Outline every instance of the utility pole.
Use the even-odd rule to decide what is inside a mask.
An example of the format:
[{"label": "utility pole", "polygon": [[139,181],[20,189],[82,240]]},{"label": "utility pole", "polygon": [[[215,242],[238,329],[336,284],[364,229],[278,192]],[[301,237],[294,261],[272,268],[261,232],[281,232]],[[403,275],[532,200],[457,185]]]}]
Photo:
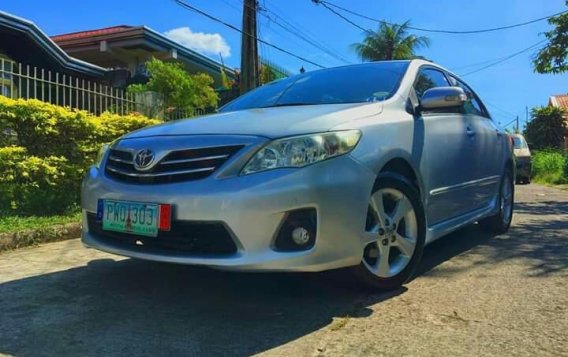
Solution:
[{"label": "utility pole", "polygon": [[516,129],[515,133],[519,133],[519,117],[517,114],[516,119]]},{"label": "utility pole", "polygon": [[525,109],[526,119],[526,123],[528,123],[529,119],[529,113],[528,106],[526,106]]},{"label": "utility pole", "polygon": [[258,62],[257,24],[257,0],[244,0],[243,3],[242,40],[241,45],[241,62],[240,85],[240,94],[242,95],[258,86],[258,71],[259,67]]}]

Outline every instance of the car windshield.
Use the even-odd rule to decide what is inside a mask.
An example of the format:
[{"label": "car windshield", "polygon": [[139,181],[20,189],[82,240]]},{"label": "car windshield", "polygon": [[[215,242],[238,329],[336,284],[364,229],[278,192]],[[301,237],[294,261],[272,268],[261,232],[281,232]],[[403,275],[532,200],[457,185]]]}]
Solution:
[{"label": "car windshield", "polygon": [[378,62],[358,65],[333,68],[309,72],[269,83],[250,92],[224,106],[220,111],[223,112],[257,108],[284,106],[330,104],[375,102],[385,100],[395,93],[408,66],[408,61],[400,62]]}]

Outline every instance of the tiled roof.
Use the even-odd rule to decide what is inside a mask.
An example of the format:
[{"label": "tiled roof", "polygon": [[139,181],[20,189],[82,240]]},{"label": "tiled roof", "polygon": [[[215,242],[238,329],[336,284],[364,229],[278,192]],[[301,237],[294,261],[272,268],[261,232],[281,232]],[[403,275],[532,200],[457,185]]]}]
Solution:
[{"label": "tiled roof", "polygon": [[557,95],[551,96],[550,101],[551,102],[553,106],[562,108],[567,109],[568,109],[568,94],[565,94],[561,95]]},{"label": "tiled roof", "polygon": [[122,32],[133,28],[133,26],[119,25],[120,26],[115,26],[104,28],[92,30],[71,33],[52,36],[51,39],[54,41],[61,41],[77,39],[86,38],[100,35],[104,35]]}]

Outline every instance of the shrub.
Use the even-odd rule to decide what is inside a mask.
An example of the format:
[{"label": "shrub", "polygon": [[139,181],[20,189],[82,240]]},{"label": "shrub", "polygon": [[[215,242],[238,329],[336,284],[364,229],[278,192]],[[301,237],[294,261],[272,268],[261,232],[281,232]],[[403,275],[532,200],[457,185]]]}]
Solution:
[{"label": "shrub", "polygon": [[533,149],[541,150],[550,148],[553,149],[559,149],[563,147],[564,143],[564,136],[568,134],[568,129],[565,122],[564,115],[564,111],[560,108],[548,106],[546,107],[539,107],[533,108],[531,112],[532,120],[527,123],[524,133],[526,139]]},{"label": "shrub", "polygon": [[552,184],[559,184],[568,183],[568,157],[558,151],[546,150],[548,151],[541,151],[533,153],[532,163],[533,161],[533,175],[536,181]]},{"label": "shrub", "polygon": [[17,135],[17,141],[20,146],[25,147],[28,153],[32,155],[43,156],[49,155],[64,156],[72,160],[81,157],[80,144],[88,140],[96,131],[96,127],[87,112],[70,110],[33,99],[29,100],[21,99],[14,100],[0,96],[0,128],[12,129]]},{"label": "shrub", "polygon": [[0,179],[0,213],[27,215],[45,215],[65,212],[78,204],[81,178],[86,169],[94,162],[97,152],[103,143],[107,143],[131,131],[150,125],[158,124],[159,121],[134,114],[123,116],[107,113],[97,116],[78,110],[72,110],[36,100],[12,99],[0,96],[0,133],[12,130],[17,135],[8,140],[0,142]]},{"label": "shrub", "polygon": [[21,147],[12,146],[0,148],[0,189],[0,211],[5,213],[12,212],[23,214],[43,215],[57,213],[65,213],[77,202],[82,168],[75,167],[69,164],[66,158],[54,156],[40,157],[27,154],[26,149]]}]

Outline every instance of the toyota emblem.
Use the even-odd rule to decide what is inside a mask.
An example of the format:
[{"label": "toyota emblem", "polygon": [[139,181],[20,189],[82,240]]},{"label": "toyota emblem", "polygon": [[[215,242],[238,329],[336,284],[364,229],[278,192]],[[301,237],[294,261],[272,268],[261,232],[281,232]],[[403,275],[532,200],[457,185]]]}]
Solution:
[{"label": "toyota emblem", "polygon": [[153,162],[155,157],[155,155],[152,150],[146,149],[144,149],[139,151],[135,154],[134,161],[134,166],[138,171],[144,170],[149,168]]}]

